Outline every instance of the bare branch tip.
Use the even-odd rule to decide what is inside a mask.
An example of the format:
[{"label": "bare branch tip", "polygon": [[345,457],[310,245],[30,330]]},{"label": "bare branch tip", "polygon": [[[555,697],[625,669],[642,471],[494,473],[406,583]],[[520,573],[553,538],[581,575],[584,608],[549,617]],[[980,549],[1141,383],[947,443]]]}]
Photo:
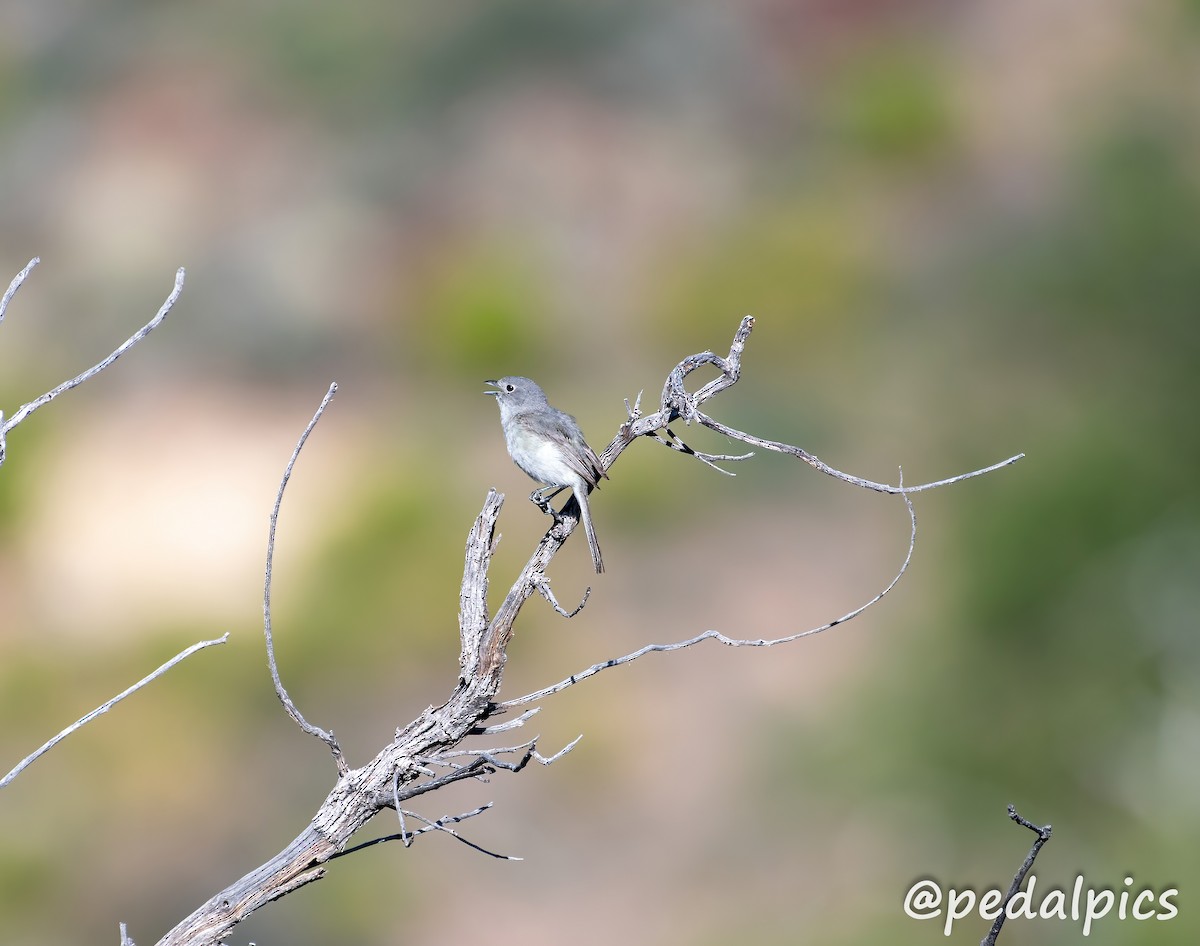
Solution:
[{"label": "bare branch tip", "polygon": [[549,766],[571,751],[583,738],[582,733],[556,753],[549,757],[545,757],[533,750],[533,756],[542,765]]},{"label": "bare branch tip", "polygon": [[492,735],[522,727],[526,722],[542,709],[539,705],[524,712],[518,717],[507,722],[484,727],[476,727],[470,732],[474,735]]},{"label": "bare branch tip", "polygon": [[13,279],[7,289],[0,298],[0,321],[2,321],[8,305],[12,298],[28,276],[31,271],[40,263],[40,257],[35,256],[26,265]]},{"label": "bare branch tip", "polygon": [[543,571],[538,571],[531,576],[531,584],[554,609],[556,613],[567,619],[575,617],[585,606],[592,591],[591,586],[587,586],[580,602],[572,611],[568,612],[562,607],[549,587],[549,580]]},{"label": "bare branch tip", "polygon": [[1042,841],[1048,840],[1052,833],[1052,825],[1039,826],[1020,815],[1013,804],[1008,804],[1007,809],[1009,818],[1019,825],[1027,828],[1037,834]]}]

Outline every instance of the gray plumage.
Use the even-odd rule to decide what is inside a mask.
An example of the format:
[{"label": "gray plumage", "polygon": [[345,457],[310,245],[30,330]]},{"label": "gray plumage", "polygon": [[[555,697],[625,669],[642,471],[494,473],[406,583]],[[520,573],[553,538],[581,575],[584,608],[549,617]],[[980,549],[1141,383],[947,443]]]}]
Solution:
[{"label": "gray plumage", "polygon": [[529,378],[511,376],[486,382],[499,390],[483,392],[496,397],[509,454],[519,468],[536,481],[546,485],[544,489],[535,490],[532,499],[550,489],[571,488],[576,498],[596,573],[603,572],[603,562],[592,522],[588,500],[589,491],[598,486],[600,477],[607,477],[596,454],[587,443],[575,418],[551,406],[541,388]]}]

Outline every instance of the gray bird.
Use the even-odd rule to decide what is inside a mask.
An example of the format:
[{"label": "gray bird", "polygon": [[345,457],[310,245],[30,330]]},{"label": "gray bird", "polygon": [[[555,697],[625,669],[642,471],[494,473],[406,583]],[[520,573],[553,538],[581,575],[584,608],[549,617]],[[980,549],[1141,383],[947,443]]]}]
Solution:
[{"label": "gray bird", "polygon": [[551,489],[550,497],[565,488],[571,488],[578,504],[592,559],[597,573],[603,572],[603,564],[591,517],[588,499],[590,489],[598,487],[599,479],[607,476],[596,454],[588,444],[575,418],[551,406],[541,388],[529,378],[511,376],[485,382],[499,390],[482,392],[497,398],[508,451],[516,465],[534,480],[545,485],[532,493],[530,499],[547,509],[545,493]]}]

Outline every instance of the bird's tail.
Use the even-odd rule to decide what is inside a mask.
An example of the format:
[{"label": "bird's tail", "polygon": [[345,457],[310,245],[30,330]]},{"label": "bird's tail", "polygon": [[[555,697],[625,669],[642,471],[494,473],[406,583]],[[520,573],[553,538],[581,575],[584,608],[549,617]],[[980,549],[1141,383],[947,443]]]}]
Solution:
[{"label": "bird's tail", "polygon": [[604,569],[601,553],[595,533],[590,512],[586,487],[580,491],[576,491],[576,495],[586,536],[596,573],[602,573]]}]

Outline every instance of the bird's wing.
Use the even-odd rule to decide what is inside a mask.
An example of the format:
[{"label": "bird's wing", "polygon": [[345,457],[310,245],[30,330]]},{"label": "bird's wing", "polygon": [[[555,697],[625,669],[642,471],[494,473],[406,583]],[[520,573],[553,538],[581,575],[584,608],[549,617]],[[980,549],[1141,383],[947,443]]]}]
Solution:
[{"label": "bird's wing", "polygon": [[554,420],[555,431],[565,442],[571,445],[574,449],[567,451],[567,463],[592,488],[597,488],[601,477],[608,478],[597,455],[587,443],[578,424],[572,416],[555,409]]}]

